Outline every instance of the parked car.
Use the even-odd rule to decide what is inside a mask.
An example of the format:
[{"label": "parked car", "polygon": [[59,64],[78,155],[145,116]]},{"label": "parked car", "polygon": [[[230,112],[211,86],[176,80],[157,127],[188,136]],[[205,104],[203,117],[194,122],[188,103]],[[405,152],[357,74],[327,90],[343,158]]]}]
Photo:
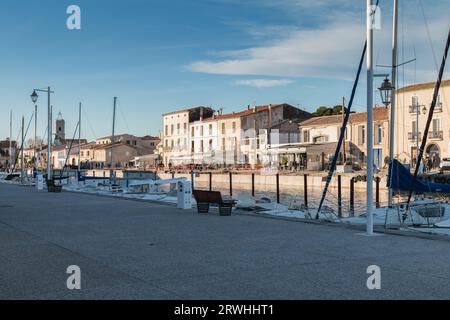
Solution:
[{"label": "parked car", "polygon": [[440,163],[440,167],[441,171],[450,171],[450,158],[443,158],[441,162]]}]

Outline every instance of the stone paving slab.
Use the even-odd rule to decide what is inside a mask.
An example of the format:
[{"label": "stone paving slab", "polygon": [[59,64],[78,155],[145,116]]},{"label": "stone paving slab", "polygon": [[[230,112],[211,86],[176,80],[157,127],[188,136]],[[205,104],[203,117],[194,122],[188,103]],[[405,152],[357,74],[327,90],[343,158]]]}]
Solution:
[{"label": "stone paving slab", "polygon": [[[160,204],[64,192],[59,194],[41,193],[30,187],[0,184],[0,290],[0,299],[389,299],[450,299],[450,242],[392,235],[365,237],[353,229],[244,215],[220,216],[213,214],[201,215],[192,210],[179,210],[174,207]],[[66,268],[70,265],[80,265],[82,276],[82,290],[72,292],[66,288]],[[368,290],[366,268],[373,263],[381,267],[382,290]]]}]

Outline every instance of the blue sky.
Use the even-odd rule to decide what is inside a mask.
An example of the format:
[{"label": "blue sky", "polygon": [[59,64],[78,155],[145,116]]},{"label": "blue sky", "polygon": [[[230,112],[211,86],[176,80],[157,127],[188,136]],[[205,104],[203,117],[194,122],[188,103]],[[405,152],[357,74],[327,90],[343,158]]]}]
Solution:
[{"label": "blue sky", "polygon": [[[345,0],[324,1],[286,0],[129,0],[125,1],[87,0],[52,0],[34,1],[17,0],[3,4],[0,13],[0,38],[2,42],[0,57],[0,139],[9,135],[9,109],[13,109],[14,138],[19,134],[20,116],[30,117],[33,109],[29,96],[33,88],[51,87],[56,91],[52,98],[55,114],[61,111],[66,121],[67,135],[71,136],[76,125],[79,100],[83,103],[83,135],[89,139],[110,134],[111,129],[113,96],[118,96],[117,131],[139,135],[150,134],[157,135],[161,127],[161,113],[196,105],[204,105],[230,112],[245,108],[248,104],[289,103],[313,112],[320,105],[334,105],[340,103],[342,96],[349,96],[356,67],[365,36],[365,1]],[[437,73],[433,55],[433,49],[439,64],[449,23],[450,2],[442,0],[422,1],[431,36],[429,40],[419,1],[400,0],[400,61],[415,57],[417,61],[401,70],[400,85],[435,79]],[[377,64],[389,64],[391,10],[390,1],[382,1],[382,30],[376,32],[374,56]],[[70,31],[66,27],[66,8],[72,4],[80,5],[82,13],[82,29]],[[46,128],[46,96],[39,97],[38,135],[42,136]],[[354,110],[364,109],[365,83],[361,83]]]}]

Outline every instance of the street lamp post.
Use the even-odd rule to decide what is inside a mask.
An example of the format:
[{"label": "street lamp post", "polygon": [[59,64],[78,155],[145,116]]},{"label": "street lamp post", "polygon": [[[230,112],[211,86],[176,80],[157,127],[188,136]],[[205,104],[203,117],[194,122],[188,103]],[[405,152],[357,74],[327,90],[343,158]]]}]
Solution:
[{"label": "street lamp post", "polygon": [[[415,131],[416,137],[416,167],[419,162],[419,144],[420,140],[419,133],[419,118],[421,110],[422,110],[423,114],[425,115],[427,111],[425,105],[419,105],[418,102],[416,106],[412,106],[415,108],[416,116],[416,133]],[[423,107],[423,109],[420,108]]]},{"label": "street lamp post", "polygon": [[34,165],[37,170],[37,106],[35,103],[35,109],[34,116],[35,120],[34,133]]},{"label": "street lamp post", "polygon": [[49,86],[47,89],[34,89],[32,94],[31,95],[31,99],[33,103],[37,103],[38,96],[37,92],[45,92],[47,93],[48,103],[48,131],[47,136],[48,134],[47,159],[47,180],[51,180],[52,176],[51,152],[52,146],[52,131],[51,114],[51,110],[50,97],[51,93],[54,93]]}]

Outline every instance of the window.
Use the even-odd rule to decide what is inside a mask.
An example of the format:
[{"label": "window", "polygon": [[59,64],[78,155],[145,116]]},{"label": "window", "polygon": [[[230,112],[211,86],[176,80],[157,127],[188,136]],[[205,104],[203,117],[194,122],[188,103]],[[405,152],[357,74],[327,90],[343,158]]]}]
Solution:
[{"label": "window", "polygon": [[174,133],[174,126],[172,123],[171,128],[171,135],[175,134]]},{"label": "window", "polygon": [[177,147],[180,147],[180,140],[178,137],[177,142]]},{"label": "window", "polygon": [[166,138],[165,142],[165,146],[167,149],[168,145],[168,140]]},{"label": "window", "polygon": [[126,144],[130,145],[131,143],[129,139],[128,141],[127,139]]},{"label": "window", "polygon": [[226,148],[226,139],[224,138],[222,138],[222,150],[225,150]]},{"label": "window", "polygon": [[375,143],[378,144],[382,144],[383,130],[383,126],[381,124],[377,124],[376,126],[375,137]]},{"label": "window", "polygon": [[178,123],[177,126],[177,133],[179,136],[180,132],[180,123]]},{"label": "window", "polygon": [[304,131],[303,132],[303,142],[310,142],[310,137],[309,132],[310,131],[306,130]]},{"label": "window", "polygon": [[81,156],[83,157],[84,156],[84,152],[82,150],[81,152]]},{"label": "window", "polygon": [[209,124],[209,133],[210,137],[212,134],[213,128],[212,124]]},{"label": "window", "polygon": [[363,145],[361,144],[365,144],[365,126],[359,126],[359,129],[358,144]]},{"label": "window", "polygon": [[195,141],[191,141],[191,152],[194,153],[195,151]]},{"label": "window", "polygon": [[222,131],[221,129],[223,135],[224,133],[225,135],[225,123],[222,123]]},{"label": "window", "polygon": [[195,133],[194,134],[195,130],[194,127],[191,127],[191,137],[194,137]]},{"label": "window", "polygon": [[236,122],[232,122],[232,132],[235,133],[236,129]]},{"label": "window", "polygon": [[418,98],[417,96],[412,96],[412,103],[411,107],[413,109],[409,111],[412,113],[416,113],[421,111],[420,110]]},{"label": "window", "polygon": [[165,136],[168,136],[168,125],[166,125],[165,128]]},{"label": "window", "polygon": [[213,141],[211,138],[209,141],[209,150],[212,151],[213,149]]},{"label": "window", "polygon": [[203,136],[204,134],[203,126],[200,126],[200,135]]},{"label": "window", "polygon": [[175,147],[174,146],[174,140],[171,140],[171,148]]},{"label": "window", "polygon": [[90,156],[90,151],[87,151],[87,156]]},{"label": "window", "polygon": [[[337,136],[338,140],[341,134],[341,131],[342,127],[340,126],[338,126],[337,129]],[[347,128],[345,128],[344,135],[344,141],[347,141],[348,139]]]},{"label": "window", "polygon": [[202,139],[200,142],[200,152],[202,152],[203,154],[204,150],[204,142]]},{"label": "window", "polygon": [[440,119],[433,119],[432,122],[432,130],[433,132],[437,132],[440,131]]},{"label": "window", "polygon": [[185,123],[183,124],[184,134],[188,133],[187,132],[187,123]]}]

